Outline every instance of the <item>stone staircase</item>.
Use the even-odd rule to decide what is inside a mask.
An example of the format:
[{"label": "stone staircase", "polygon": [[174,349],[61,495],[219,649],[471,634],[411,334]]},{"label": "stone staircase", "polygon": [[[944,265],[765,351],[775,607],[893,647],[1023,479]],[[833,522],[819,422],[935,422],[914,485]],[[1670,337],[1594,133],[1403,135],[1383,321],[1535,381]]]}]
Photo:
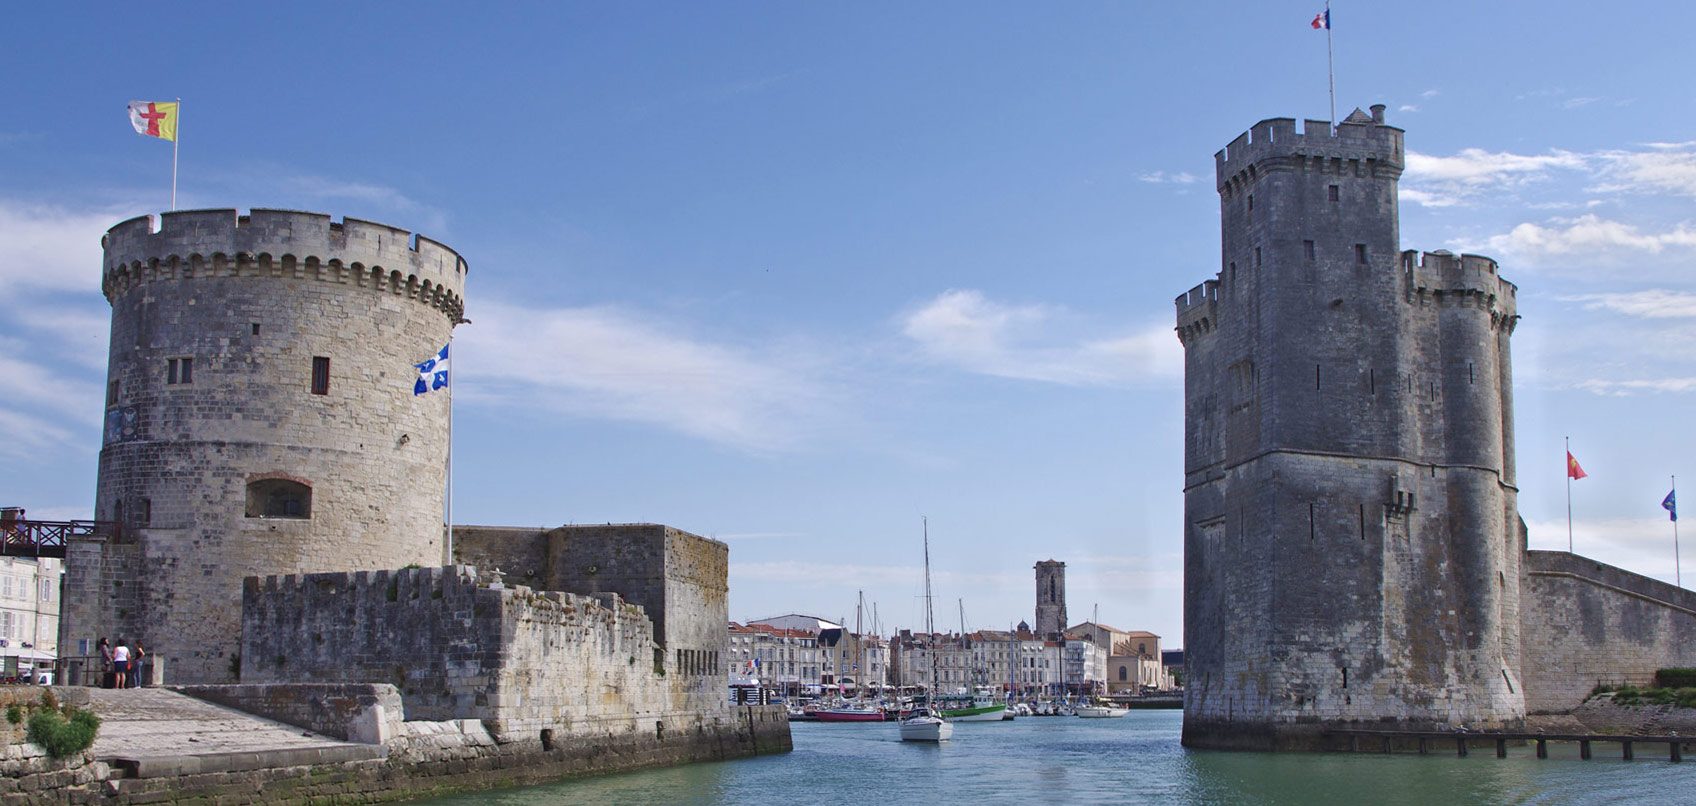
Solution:
[{"label": "stone staircase", "polygon": [[78,689],[66,700],[93,710],[103,721],[91,751],[96,758],[126,772],[128,777],[152,777],[334,763],[384,757],[385,747],[346,742],[159,688],[124,689]]}]

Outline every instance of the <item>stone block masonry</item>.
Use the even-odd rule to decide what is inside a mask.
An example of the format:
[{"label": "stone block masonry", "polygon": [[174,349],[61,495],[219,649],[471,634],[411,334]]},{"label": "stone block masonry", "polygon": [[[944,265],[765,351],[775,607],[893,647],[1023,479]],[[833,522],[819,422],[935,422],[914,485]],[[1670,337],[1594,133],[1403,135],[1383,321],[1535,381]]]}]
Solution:
[{"label": "stone block masonry", "polygon": [[1580,706],[1598,684],[1652,686],[1657,669],[1675,667],[1696,667],[1696,593],[1567,552],[1531,551],[1526,553],[1524,599],[1521,612],[1527,710],[1536,713],[1562,713]]},{"label": "stone block masonry", "polygon": [[230,682],[236,679],[243,576],[432,565],[444,563],[442,501],[447,443],[447,393],[413,396],[413,366],[443,347],[462,318],[466,262],[451,250],[426,238],[381,224],[290,210],[200,210],[127,220],[106,233],[102,288],[113,309],[106,407],[95,517],[119,524],[117,533],[71,550],[66,586],[77,593],[61,624],[61,647],[102,636],[131,638],[167,660],[173,682]]},{"label": "stone block masonry", "polygon": [[1222,226],[1220,269],[1214,278],[1176,298],[1177,333],[1185,348],[1185,643],[1187,667],[1184,742],[1191,746],[1273,749],[1317,746],[1325,728],[1391,721],[1406,729],[1512,728],[1524,720],[1524,694],[1518,678],[1521,533],[1513,461],[1509,338],[1517,321],[1516,292],[1487,257],[1400,251],[1396,187],[1405,159],[1402,131],[1384,124],[1382,107],[1356,111],[1334,128],[1326,121],[1265,120],[1216,155]]}]

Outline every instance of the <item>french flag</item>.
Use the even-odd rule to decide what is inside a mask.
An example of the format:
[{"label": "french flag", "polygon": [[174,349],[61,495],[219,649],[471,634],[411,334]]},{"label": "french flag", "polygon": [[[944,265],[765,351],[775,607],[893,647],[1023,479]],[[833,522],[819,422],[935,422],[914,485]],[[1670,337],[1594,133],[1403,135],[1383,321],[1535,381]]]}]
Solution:
[{"label": "french flag", "polygon": [[1329,11],[1328,7],[1323,11],[1315,15],[1311,23],[1311,27],[1316,30],[1327,30],[1331,28]]}]

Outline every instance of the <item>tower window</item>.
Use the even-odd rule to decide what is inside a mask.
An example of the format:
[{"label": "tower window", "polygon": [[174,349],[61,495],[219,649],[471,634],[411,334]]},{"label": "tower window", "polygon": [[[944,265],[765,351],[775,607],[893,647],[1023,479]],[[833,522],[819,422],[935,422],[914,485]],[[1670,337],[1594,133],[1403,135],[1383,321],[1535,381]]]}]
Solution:
[{"label": "tower window", "polygon": [[1251,213],[1254,209],[1254,194],[1249,194],[1247,202],[1247,208]]},{"label": "tower window", "polygon": [[260,323],[251,323],[251,335],[255,336],[260,335]]},{"label": "tower window", "polygon": [[1255,247],[1254,251],[1255,265],[1258,269],[1262,264],[1262,251],[1260,247]]},{"label": "tower window", "polygon": [[167,377],[166,381],[168,385],[192,384],[192,375],[193,359],[188,357],[183,358],[172,358],[167,360]]},{"label": "tower window", "polygon": [[118,404],[120,393],[120,382],[117,380],[111,380],[108,385],[106,405],[111,406]]},{"label": "tower window", "polygon": [[311,488],[304,483],[284,478],[272,478],[252,481],[247,486],[245,517],[284,518],[311,518]]},{"label": "tower window", "polygon": [[1363,265],[1368,262],[1367,244],[1357,243],[1354,248],[1357,264]]},{"label": "tower window", "polygon": [[329,390],[330,372],[330,358],[318,356],[312,358],[311,393],[317,395],[327,395]]},{"label": "tower window", "polygon": [[1316,255],[1315,242],[1312,240],[1304,240],[1303,243],[1305,259],[1309,261],[1315,260]]},{"label": "tower window", "polygon": [[1333,202],[1338,202],[1340,197],[1338,185],[1333,184],[1328,186],[1328,201]]}]

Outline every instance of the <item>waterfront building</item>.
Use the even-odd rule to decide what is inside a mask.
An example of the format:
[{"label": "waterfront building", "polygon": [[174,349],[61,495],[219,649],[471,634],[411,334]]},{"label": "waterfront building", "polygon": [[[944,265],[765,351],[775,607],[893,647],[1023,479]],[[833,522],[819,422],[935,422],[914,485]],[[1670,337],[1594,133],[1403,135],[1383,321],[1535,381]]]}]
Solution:
[{"label": "waterfront building", "polygon": [[805,630],[774,627],[764,623],[744,625],[730,622],[726,673],[733,678],[757,678],[763,687],[780,691],[787,695],[817,693],[821,680],[821,663],[816,634]]},{"label": "waterfront building", "polygon": [[806,632],[816,635],[823,630],[835,628],[840,629],[843,625],[819,617],[802,614],[787,614],[779,616],[750,620],[749,625],[763,625],[781,629],[797,630]]},{"label": "waterfront building", "polygon": [[871,635],[855,633],[843,627],[828,627],[817,633],[820,663],[820,684],[836,685],[845,690],[881,690],[888,682],[888,644],[884,639]]},{"label": "waterfront building", "polygon": [[1107,678],[1108,648],[1097,642],[1090,631],[1068,630],[1060,644],[1063,661],[1059,682],[1062,694],[1086,694],[1095,692],[1104,687]]},{"label": "waterfront building", "polygon": [[20,557],[0,556],[0,677],[20,676],[21,670],[50,669],[57,655],[61,580],[63,575],[63,560],[50,557]]}]

